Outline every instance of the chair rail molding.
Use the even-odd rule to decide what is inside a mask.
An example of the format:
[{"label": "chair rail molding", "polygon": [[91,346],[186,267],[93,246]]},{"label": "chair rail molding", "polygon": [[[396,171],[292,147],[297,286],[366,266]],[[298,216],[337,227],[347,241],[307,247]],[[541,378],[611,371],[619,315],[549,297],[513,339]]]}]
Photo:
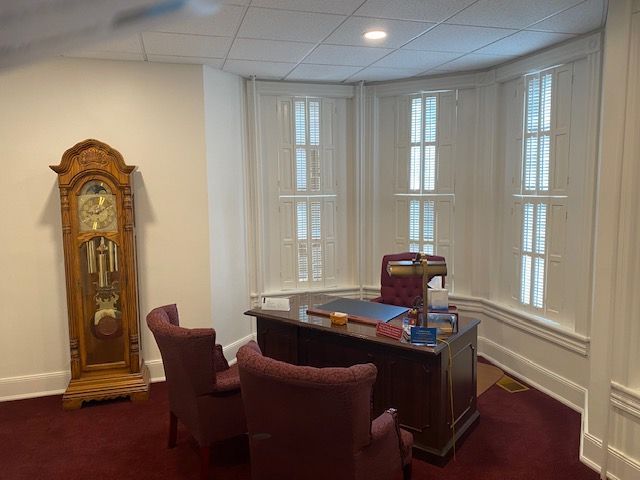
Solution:
[{"label": "chair rail molding", "polygon": [[586,336],[555,326],[551,322],[524,312],[519,311],[499,303],[481,298],[451,294],[450,298],[457,306],[460,311],[467,312],[479,313],[523,331],[585,357],[589,356],[590,337]]},{"label": "chair rail molding", "polygon": [[611,382],[611,388],[610,401],[613,406],[618,409],[633,417],[635,421],[640,421],[640,390],[629,388],[616,382]]}]

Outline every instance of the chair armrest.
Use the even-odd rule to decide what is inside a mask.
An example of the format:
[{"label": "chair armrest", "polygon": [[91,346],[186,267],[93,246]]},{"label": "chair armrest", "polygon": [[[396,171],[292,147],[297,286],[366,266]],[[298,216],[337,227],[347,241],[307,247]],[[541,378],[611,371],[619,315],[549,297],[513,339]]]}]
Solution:
[{"label": "chair armrest", "polygon": [[395,409],[389,409],[372,421],[371,428],[371,441],[369,445],[356,454],[356,458],[358,475],[357,479],[364,479],[391,478],[399,473],[402,467],[401,441],[399,435],[399,427],[397,421]]}]

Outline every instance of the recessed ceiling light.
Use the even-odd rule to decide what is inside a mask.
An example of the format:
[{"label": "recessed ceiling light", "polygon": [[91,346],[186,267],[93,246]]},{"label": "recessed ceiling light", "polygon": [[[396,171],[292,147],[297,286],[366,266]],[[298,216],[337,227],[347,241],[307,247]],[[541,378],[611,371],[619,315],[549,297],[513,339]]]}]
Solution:
[{"label": "recessed ceiling light", "polygon": [[364,33],[364,37],[371,40],[376,40],[385,38],[388,34],[384,31],[380,30],[371,30],[373,31],[368,31]]}]

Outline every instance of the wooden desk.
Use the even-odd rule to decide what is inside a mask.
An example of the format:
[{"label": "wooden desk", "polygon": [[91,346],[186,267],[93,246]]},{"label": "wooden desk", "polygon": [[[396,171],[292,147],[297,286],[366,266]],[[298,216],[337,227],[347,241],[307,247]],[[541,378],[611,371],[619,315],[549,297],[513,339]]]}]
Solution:
[{"label": "wooden desk", "polygon": [[[253,309],[244,313],[257,318],[257,338],[264,355],[293,364],[319,367],[338,366],[343,367],[370,362],[377,366],[378,374],[374,389],[373,408],[375,417],[390,407],[397,408],[401,426],[414,434],[414,453],[436,463],[444,463],[453,445],[453,434],[451,426],[451,409],[448,380],[449,348],[442,342],[436,347],[422,347],[376,335],[374,326],[350,323],[345,326],[332,326],[329,318],[306,314],[307,307],[321,305],[336,298],[326,295],[301,294],[290,297],[291,307],[289,312]],[[460,438],[478,418],[476,389],[477,331],[478,320],[460,320],[458,333],[447,339],[451,347],[455,438]],[[401,325],[402,319],[398,317],[389,323]]]}]

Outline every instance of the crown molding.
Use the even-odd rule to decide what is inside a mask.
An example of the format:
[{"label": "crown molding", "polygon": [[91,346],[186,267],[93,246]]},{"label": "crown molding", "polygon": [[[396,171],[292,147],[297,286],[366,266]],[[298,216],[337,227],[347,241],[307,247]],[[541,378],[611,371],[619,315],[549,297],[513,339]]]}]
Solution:
[{"label": "crown molding", "polygon": [[602,31],[598,31],[572,40],[567,41],[559,45],[504,65],[496,69],[496,82],[505,82],[522,75],[535,71],[576,60],[601,51],[603,38]]},{"label": "crown molding", "polygon": [[472,88],[476,87],[478,83],[478,76],[484,76],[487,72],[479,73],[466,73],[432,77],[421,78],[399,81],[394,81],[390,83],[383,83],[366,86],[367,92],[374,96],[381,97],[416,93],[422,91],[453,90],[453,89]]},{"label": "crown molding", "polygon": [[[351,85],[324,84],[289,82],[264,81],[255,81],[257,95],[275,95],[298,96],[331,97],[329,98],[353,98],[355,94],[355,87]],[[249,85],[252,80],[246,80]]]}]

